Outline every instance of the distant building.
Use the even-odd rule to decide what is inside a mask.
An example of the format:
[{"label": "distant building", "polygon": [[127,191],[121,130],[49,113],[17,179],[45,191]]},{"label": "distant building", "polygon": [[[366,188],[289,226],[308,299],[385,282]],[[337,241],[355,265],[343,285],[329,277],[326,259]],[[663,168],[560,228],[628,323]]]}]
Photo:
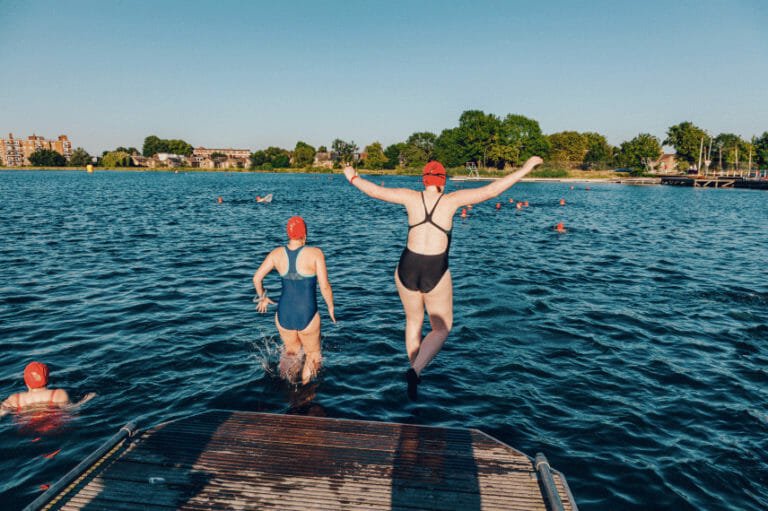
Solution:
[{"label": "distant building", "polygon": [[185,166],[187,165],[189,161],[186,156],[168,153],[157,153],[146,161],[148,167],[153,168],[171,168]]},{"label": "distant building", "polygon": [[247,168],[250,163],[250,157],[251,151],[247,149],[219,148],[212,148],[196,147],[189,160],[192,167],[205,168]]},{"label": "distant building", "polygon": [[313,167],[328,168],[333,168],[333,160],[330,152],[316,152],[313,163]]},{"label": "distant building", "polygon": [[677,166],[676,153],[664,153],[653,165],[656,173],[661,174],[668,174],[677,173]]},{"label": "distant building", "polygon": [[34,134],[25,140],[16,138],[10,133],[7,139],[0,139],[0,157],[2,158],[4,165],[11,167],[17,166],[30,165],[29,156],[36,151],[40,149],[53,150],[64,156],[68,162],[72,154],[72,145],[66,135],[60,135],[57,140],[48,140],[43,137]]}]

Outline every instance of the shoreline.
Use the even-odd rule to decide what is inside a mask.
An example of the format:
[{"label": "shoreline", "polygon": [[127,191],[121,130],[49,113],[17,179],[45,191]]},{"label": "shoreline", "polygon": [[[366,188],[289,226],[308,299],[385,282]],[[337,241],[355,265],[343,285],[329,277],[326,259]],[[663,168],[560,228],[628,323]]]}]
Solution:
[{"label": "shoreline", "polygon": [[[144,173],[152,172],[163,173],[233,173],[278,174],[344,175],[339,169],[321,169],[317,168],[301,169],[273,169],[269,170],[249,169],[210,169],[188,168],[158,168],[154,169],[139,167],[127,167],[111,168],[95,167],[93,173],[106,172],[121,172]],[[520,182],[607,183],[642,185],[651,185],[660,184],[661,177],[632,177],[622,174],[605,176],[611,171],[576,171],[579,173],[594,172],[597,176],[589,177],[584,175],[557,177],[525,177]],[[83,167],[0,167],[0,171],[62,171],[87,172]],[[420,176],[421,172],[417,169],[413,171],[391,170],[378,170],[358,169],[362,174],[372,176]],[[493,181],[497,180],[504,176],[491,175],[485,176],[478,179],[466,179],[461,175],[456,174],[448,179],[455,183]]]}]

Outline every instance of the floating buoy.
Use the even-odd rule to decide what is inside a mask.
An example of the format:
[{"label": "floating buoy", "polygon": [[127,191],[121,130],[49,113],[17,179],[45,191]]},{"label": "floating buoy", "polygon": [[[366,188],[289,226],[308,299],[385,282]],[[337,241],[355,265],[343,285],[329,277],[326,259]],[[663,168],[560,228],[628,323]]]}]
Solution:
[{"label": "floating buoy", "polygon": [[585,190],[589,191],[591,189],[588,185],[586,188],[585,186]]},{"label": "floating buoy", "polygon": [[570,187],[570,190],[574,190],[574,186],[572,184]]},{"label": "floating buoy", "polygon": [[565,199],[560,199],[559,204],[562,206],[564,206],[566,203]]},{"label": "floating buoy", "polygon": [[39,485],[40,492],[41,491],[46,491],[50,488],[50,484],[46,484],[48,483]]},{"label": "floating buoy", "polygon": [[514,199],[512,198],[510,198],[509,201],[509,203],[514,203]]},{"label": "floating buoy", "polygon": [[501,208],[501,203],[496,203],[495,209],[496,208],[498,210],[502,209]]},{"label": "floating buoy", "polygon": [[565,233],[566,231],[565,227],[563,222],[559,222],[555,227],[555,230],[559,233]]},{"label": "floating buoy", "polygon": [[87,173],[93,173],[94,168],[92,164],[88,164],[87,163],[86,168]]},{"label": "floating buoy", "polygon": [[462,208],[461,213],[461,218],[466,218],[467,216],[467,212],[466,208]]},{"label": "floating buoy", "polygon": [[223,199],[220,195],[218,198],[218,202],[219,204],[223,203]]},{"label": "floating buoy", "polygon": [[523,206],[523,203],[521,202],[517,202],[516,205],[516,209],[521,210]]}]

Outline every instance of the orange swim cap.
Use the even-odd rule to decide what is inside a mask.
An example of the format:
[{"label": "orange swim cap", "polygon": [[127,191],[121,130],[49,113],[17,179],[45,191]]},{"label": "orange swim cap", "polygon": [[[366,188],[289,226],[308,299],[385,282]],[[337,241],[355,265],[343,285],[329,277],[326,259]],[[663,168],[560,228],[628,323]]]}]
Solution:
[{"label": "orange swim cap", "polygon": [[423,182],[425,186],[435,186],[444,187],[446,182],[446,170],[440,162],[436,161],[430,161],[425,166],[423,170]]},{"label": "orange swim cap", "polygon": [[49,371],[47,366],[43,363],[33,361],[27,365],[24,371],[24,380],[26,385],[32,389],[45,387],[48,383],[48,379]]},{"label": "orange swim cap", "polygon": [[307,232],[306,225],[303,219],[299,216],[292,216],[288,221],[286,229],[289,239],[301,239],[306,237]]}]

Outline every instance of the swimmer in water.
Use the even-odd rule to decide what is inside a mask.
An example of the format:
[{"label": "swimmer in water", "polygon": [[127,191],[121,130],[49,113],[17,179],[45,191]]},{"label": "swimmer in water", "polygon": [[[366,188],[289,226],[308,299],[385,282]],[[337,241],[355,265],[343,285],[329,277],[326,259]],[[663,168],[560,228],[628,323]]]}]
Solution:
[{"label": "swimmer in water", "polygon": [[[457,210],[467,204],[476,204],[498,196],[520,180],[542,162],[541,157],[535,156],[526,161],[522,168],[483,187],[460,190],[445,194],[446,171],[438,161],[430,161],[423,169],[424,191],[379,186],[357,174],[354,168],[347,166],[343,170],[349,182],[368,196],[383,201],[402,205],[406,208],[408,223],[408,238],[394,275],[395,283],[406,315],[405,338],[406,349],[411,366],[405,374],[409,398],[415,401],[422,371],[441,349],[452,327],[453,315],[453,299],[451,275],[448,266],[448,255],[451,238],[453,217]],[[425,307],[432,330],[422,338]]]},{"label": "swimmer in water", "polygon": [[282,280],[282,293],[278,304],[275,322],[285,348],[280,364],[280,374],[293,382],[299,368],[295,359],[303,348],[304,354],[304,363],[301,369],[301,381],[305,385],[316,375],[321,365],[321,323],[316,300],[316,288],[318,284],[322,295],[326,303],[331,321],[336,324],[332,290],[328,277],[324,254],[320,248],[306,246],[307,236],[306,224],[301,217],[295,216],[290,218],[287,224],[288,244],[274,249],[266,257],[254,275],[253,282],[258,298],[257,310],[261,313],[267,312],[268,305],[276,303],[268,298],[263,287],[263,280],[273,269],[278,271]]},{"label": "swimmer in water", "polygon": [[81,405],[95,397],[96,393],[90,393],[77,403],[71,403],[67,392],[63,389],[47,389],[49,370],[46,364],[34,361],[28,364],[24,371],[24,381],[27,387],[28,391],[12,394],[0,406],[0,416],[13,412],[21,412],[26,409],[44,406],[53,409],[71,409]]}]

